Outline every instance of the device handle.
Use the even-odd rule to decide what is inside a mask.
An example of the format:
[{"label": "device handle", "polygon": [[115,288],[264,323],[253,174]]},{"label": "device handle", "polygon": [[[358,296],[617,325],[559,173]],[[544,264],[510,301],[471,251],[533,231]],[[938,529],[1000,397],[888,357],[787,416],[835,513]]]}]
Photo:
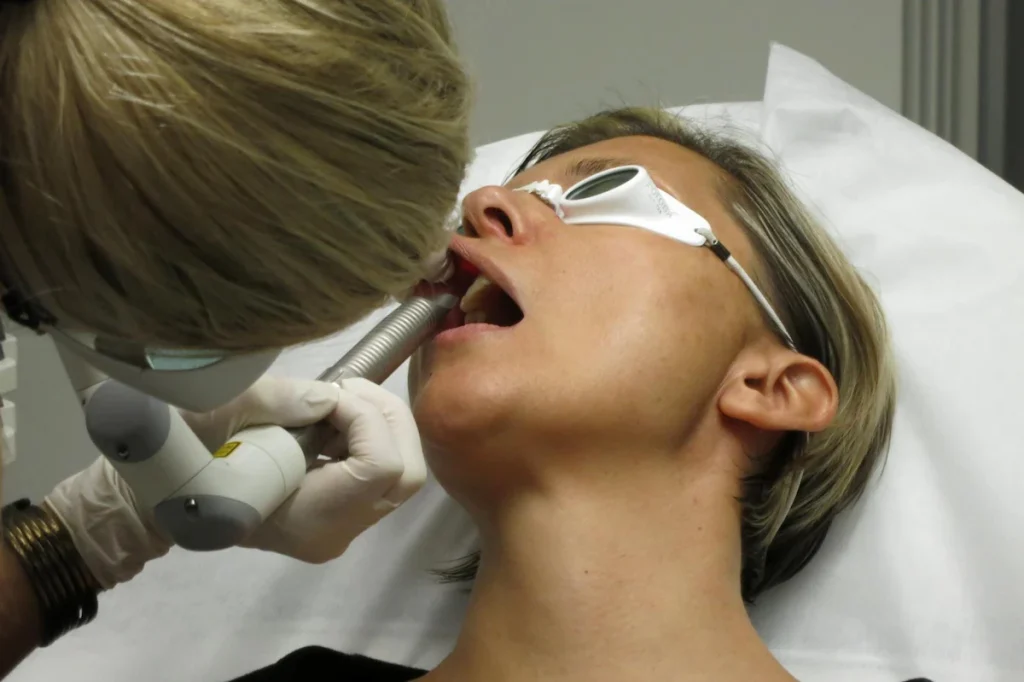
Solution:
[{"label": "device handle", "polygon": [[306,470],[306,460],[298,443],[282,427],[270,426],[248,429],[211,454],[175,409],[164,402],[110,379],[94,390],[84,405],[87,430],[93,442],[133,491],[140,513],[151,512],[158,527],[180,546],[197,552],[235,546],[257,528],[300,484]]}]

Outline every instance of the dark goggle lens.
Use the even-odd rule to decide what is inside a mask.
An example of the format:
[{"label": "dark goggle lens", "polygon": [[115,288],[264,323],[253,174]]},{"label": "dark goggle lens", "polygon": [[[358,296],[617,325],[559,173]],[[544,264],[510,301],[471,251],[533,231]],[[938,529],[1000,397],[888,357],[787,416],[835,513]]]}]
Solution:
[{"label": "dark goggle lens", "polygon": [[612,171],[583,182],[566,194],[566,200],[578,200],[594,197],[616,188],[633,179],[640,172],[635,168],[624,168],[619,170]]}]

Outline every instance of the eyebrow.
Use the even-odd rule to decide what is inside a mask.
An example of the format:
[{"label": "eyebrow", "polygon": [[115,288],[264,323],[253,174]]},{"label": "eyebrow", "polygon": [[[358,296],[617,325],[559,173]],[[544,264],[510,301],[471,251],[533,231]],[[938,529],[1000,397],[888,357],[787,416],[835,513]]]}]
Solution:
[{"label": "eyebrow", "polygon": [[634,161],[622,158],[606,157],[586,157],[573,162],[564,171],[567,177],[576,180],[581,180],[603,171],[623,166],[632,165],[636,165]]}]

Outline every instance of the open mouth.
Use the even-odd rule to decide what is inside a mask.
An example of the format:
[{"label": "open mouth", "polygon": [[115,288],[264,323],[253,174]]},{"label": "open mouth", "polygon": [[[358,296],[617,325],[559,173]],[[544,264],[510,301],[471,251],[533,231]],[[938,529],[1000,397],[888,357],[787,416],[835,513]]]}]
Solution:
[{"label": "open mouth", "polygon": [[463,324],[486,324],[501,327],[513,327],[525,318],[520,307],[502,288],[481,274],[467,291],[461,301],[460,306],[465,315]]}]

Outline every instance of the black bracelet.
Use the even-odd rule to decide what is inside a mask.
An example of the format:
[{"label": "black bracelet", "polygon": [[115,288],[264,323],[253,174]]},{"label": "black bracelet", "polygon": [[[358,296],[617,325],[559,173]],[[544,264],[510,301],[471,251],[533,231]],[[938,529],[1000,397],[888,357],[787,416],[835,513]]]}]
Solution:
[{"label": "black bracelet", "polygon": [[43,628],[42,646],[47,646],[65,634],[92,621],[98,612],[97,596],[101,589],[74,545],[70,534],[59,520],[42,508],[30,504],[28,500],[20,500],[2,508],[3,539],[19,559],[28,577],[41,607]]}]

